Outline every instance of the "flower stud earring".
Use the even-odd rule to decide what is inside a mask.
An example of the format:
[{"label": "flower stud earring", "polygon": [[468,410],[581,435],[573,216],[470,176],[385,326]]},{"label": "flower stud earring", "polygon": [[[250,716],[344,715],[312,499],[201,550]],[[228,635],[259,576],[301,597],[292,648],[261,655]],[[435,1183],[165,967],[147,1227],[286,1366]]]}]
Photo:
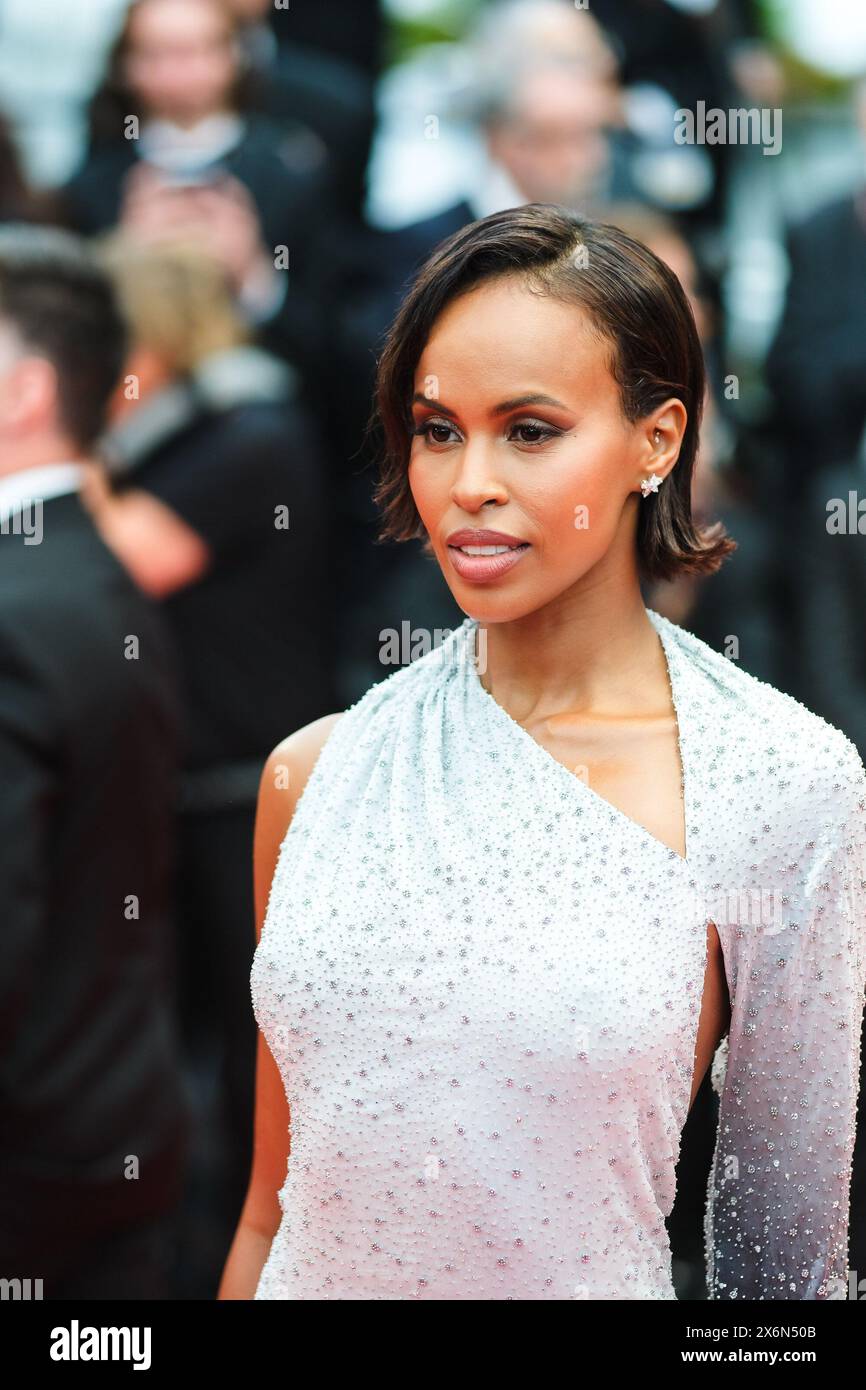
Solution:
[{"label": "flower stud earring", "polygon": [[648,496],[650,492],[658,493],[658,485],[664,480],[653,472],[649,479],[643,479],[640,484],[641,490],[644,497]]}]

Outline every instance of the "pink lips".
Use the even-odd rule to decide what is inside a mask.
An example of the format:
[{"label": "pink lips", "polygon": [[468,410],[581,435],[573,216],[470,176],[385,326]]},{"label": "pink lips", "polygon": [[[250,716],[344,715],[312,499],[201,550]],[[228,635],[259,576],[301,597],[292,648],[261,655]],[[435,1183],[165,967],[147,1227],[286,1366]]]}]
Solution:
[{"label": "pink lips", "polygon": [[[447,540],[451,561],[456,571],[462,578],[476,582],[483,582],[498,578],[513,568],[529,550],[529,544],[507,533],[484,529],[463,528],[451,534]],[[462,545],[481,546],[508,546],[510,550],[494,555],[468,555],[458,548]]]}]

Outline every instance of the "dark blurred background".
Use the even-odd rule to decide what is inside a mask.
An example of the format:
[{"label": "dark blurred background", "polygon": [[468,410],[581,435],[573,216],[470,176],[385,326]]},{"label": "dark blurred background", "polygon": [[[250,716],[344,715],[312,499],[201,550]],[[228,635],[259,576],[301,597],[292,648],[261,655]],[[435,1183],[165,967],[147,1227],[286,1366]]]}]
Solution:
[{"label": "dark blurred background", "polygon": [[[648,587],[647,603],[842,728],[866,756],[866,564],[858,502],[866,471],[866,12],[852,0],[816,5],[800,0],[594,0],[590,11],[561,0],[327,0],[285,8],[271,0],[0,0],[0,834],[9,940],[0,977],[7,1044],[0,1055],[0,1273],[45,1274],[47,1297],[213,1298],[250,1176],[255,1035],[248,980],[253,951],[252,831],[259,776],[270,749],[295,728],[351,703],[391,672],[379,661],[384,629],[451,629],[464,618],[420,544],[376,544],[375,436],[366,434],[377,352],[409,278],[440,240],[472,219],[527,201],[554,201],[624,226],[676,269],[693,302],[711,376],[693,502],[699,515],[722,518],[740,547],[717,576]],[[679,1297],[704,1299],[702,1221],[716,1110],[708,1077],[686,1125],[671,1235]],[[676,142],[678,109],[773,112],[781,145]],[[861,1142],[855,1156],[850,1265],[866,1268],[866,1179]],[[43,498],[41,545],[30,545],[16,519],[34,495]],[[22,359],[21,342],[50,360],[50,374]],[[122,325],[92,277],[110,285]]]}]

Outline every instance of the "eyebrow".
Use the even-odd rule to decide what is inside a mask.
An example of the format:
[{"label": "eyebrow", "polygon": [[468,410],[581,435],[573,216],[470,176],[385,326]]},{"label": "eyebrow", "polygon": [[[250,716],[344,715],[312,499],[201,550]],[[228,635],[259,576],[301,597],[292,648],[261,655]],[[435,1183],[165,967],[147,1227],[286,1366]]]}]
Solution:
[{"label": "eyebrow", "polygon": [[[545,405],[567,411],[569,407],[552,397],[543,393],[529,393],[504,401],[492,408],[491,414],[495,416],[506,414],[516,409],[531,405]],[[420,404],[432,407],[451,417],[456,419],[456,413],[441,402],[422,393],[415,393],[412,399],[412,404]]]}]

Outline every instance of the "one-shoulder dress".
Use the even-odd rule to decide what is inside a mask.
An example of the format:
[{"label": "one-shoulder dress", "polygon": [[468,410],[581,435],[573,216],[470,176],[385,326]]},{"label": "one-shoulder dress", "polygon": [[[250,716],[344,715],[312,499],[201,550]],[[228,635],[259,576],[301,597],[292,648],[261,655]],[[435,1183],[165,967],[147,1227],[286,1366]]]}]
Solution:
[{"label": "one-shoulder dress", "polygon": [[837,728],[648,608],[665,656],[679,734],[686,830],[685,858],[661,842],[545,750],[485,689],[479,677],[478,623],[469,618],[429,651],[376,684],[341,717],[322,748],[281,845],[251,979],[253,1010],[281,1073],[290,1110],[290,1152],[279,1200],[282,1217],[253,1296],[257,1299],[674,1299],[668,1233],[681,1135],[688,1114],[710,921],[721,939],[733,1016],[711,1070],[720,1110],[705,1210],[705,1249],[710,1299],[846,1299],[848,1221],[866,963],[866,775],[856,747]]}]

